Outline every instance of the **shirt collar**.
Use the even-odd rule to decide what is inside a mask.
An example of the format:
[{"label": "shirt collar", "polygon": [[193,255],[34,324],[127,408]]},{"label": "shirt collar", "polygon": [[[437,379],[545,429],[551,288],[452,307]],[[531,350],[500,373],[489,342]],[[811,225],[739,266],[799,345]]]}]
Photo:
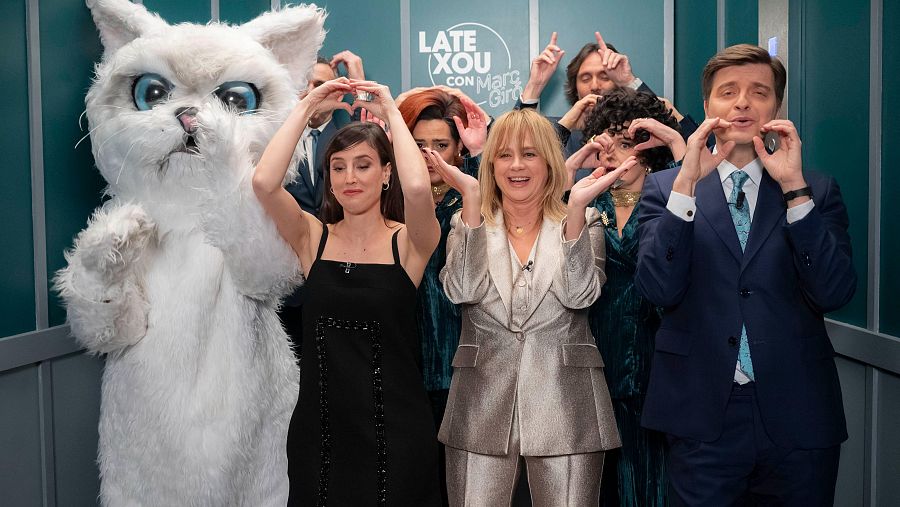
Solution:
[{"label": "shirt collar", "polygon": [[758,187],[760,186],[761,182],[763,167],[761,161],[758,157],[740,169],[727,160],[723,160],[718,166],[717,169],[721,183],[724,182],[734,171],[741,170],[745,171],[748,175],[750,180]]}]

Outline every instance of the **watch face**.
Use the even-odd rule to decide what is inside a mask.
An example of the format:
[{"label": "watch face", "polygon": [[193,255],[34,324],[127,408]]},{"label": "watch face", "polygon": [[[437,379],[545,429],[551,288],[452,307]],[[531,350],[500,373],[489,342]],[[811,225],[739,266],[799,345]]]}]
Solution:
[{"label": "watch face", "polygon": [[772,154],[780,148],[780,141],[779,136],[775,131],[770,131],[765,134],[763,141],[764,146],[768,154]]}]

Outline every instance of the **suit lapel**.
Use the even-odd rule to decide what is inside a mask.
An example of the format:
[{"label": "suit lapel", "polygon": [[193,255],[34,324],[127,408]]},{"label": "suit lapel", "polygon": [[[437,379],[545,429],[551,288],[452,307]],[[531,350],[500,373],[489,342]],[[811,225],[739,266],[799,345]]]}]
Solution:
[{"label": "suit lapel", "polygon": [[511,314],[511,301],[512,282],[511,265],[509,243],[506,235],[502,212],[498,211],[494,217],[495,225],[485,224],[487,236],[488,268],[494,284],[506,309],[507,319]]},{"label": "suit lapel", "polygon": [[748,238],[741,265],[742,272],[750,261],[758,252],[777,224],[781,222],[786,213],[782,198],[781,191],[777,183],[769,175],[764,170]]},{"label": "suit lapel", "polygon": [[536,241],[532,282],[532,292],[531,303],[522,321],[524,323],[528,321],[548,291],[555,274],[559,268],[561,248],[558,244],[561,236],[560,223],[545,217],[538,237]]},{"label": "suit lapel", "polygon": [[723,188],[717,171],[714,171],[702,180],[696,186],[696,199],[698,212],[703,215],[736,260],[740,261],[743,255],[732,218],[724,194]]}]

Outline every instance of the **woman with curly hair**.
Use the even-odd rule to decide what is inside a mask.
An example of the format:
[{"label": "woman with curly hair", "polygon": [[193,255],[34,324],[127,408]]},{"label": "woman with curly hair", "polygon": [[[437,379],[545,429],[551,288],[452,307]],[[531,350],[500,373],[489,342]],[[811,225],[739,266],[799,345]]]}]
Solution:
[{"label": "woman with curly hair", "polygon": [[610,171],[629,157],[636,156],[638,163],[619,178],[610,190],[599,195],[593,202],[605,227],[606,266],[607,282],[599,299],[590,308],[589,321],[596,343],[606,363],[605,373],[622,442],[622,449],[607,453],[601,497],[601,505],[650,506],[666,504],[665,435],[640,427],[640,418],[654,347],[654,337],[660,322],[660,310],[640,295],[633,282],[638,250],[637,221],[641,192],[645,178],[650,172],[665,169],[684,156],[685,145],[672,114],[660,100],[652,94],[621,88],[605,94],[586,121],[585,136],[589,141],[566,162],[570,178],[592,156],[596,156],[600,166]]}]

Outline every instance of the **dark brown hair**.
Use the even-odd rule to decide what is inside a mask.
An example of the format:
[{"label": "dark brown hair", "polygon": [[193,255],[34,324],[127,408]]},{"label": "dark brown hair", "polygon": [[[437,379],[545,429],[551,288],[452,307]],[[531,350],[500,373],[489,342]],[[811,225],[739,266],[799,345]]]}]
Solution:
[{"label": "dark brown hair", "polygon": [[[467,127],[467,114],[461,101],[455,97],[440,90],[431,89],[412,94],[403,101],[398,108],[408,128],[412,132],[419,121],[426,120],[442,120],[449,126],[451,137],[460,144],[460,136],[453,117],[458,116]],[[458,166],[463,162],[456,153],[454,164]]]},{"label": "dark brown hair", "polygon": [[388,189],[382,191],[380,209],[384,218],[398,222],[404,222],[404,203],[402,191],[396,169],[396,163],[391,144],[384,131],[379,125],[369,122],[355,122],[344,127],[337,132],[328,145],[324,155],[325,163],[323,174],[324,193],[322,206],[319,213],[319,218],[326,224],[333,224],[341,221],[344,217],[343,209],[331,191],[330,170],[331,157],[336,153],[353,147],[364,142],[376,151],[381,165],[391,163],[391,170]]},{"label": "dark brown hair", "polygon": [[[579,100],[576,84],[579,70],[585,59],[593,53],[596,53],[601,47],[596,43],[588,43],[579,51],[566,67],[566,81],[565,90],[566,98],[572,106]],[[607,48],[614,52],[619,53],[612,44],[606,43]]]},{"label": "dark brown hair", "polygon": [[[593,136],[607,132],[611,135],[627,131],[627,125],[633,120],[640,118],[648,118],[653,119],[679,132],[679,127],[670,110],[654,94],[636,91],[630,88],[618,88],[606,94],[602,98],[592,110],[586,120],[584,130],[584,137],[587,141]],[[654,171],[662,169],[674,159],[668,147],[663,146],[652,148],[638,152],[637,156],[644,165]],[[641,135],[642,129],[638,129],[635,136],[638,139]],[[638,144],[641,140],[636,139],[634,144]]]},{"label": "dark brown hair", "polygon": [[784,95],[787,77],[785,68],[779,59],[771,57],[767,51],[761,47],[748,44],[738,44],[724,49],[712,57],[705,66],[702,75],[702,92],[704,101],[708,101],[711,94],[714,77],[718,71],[727,67],[754,64],[764,64],[770,67],[774,76],[774,91],[776,98],[776,109],[781,107]]}]

